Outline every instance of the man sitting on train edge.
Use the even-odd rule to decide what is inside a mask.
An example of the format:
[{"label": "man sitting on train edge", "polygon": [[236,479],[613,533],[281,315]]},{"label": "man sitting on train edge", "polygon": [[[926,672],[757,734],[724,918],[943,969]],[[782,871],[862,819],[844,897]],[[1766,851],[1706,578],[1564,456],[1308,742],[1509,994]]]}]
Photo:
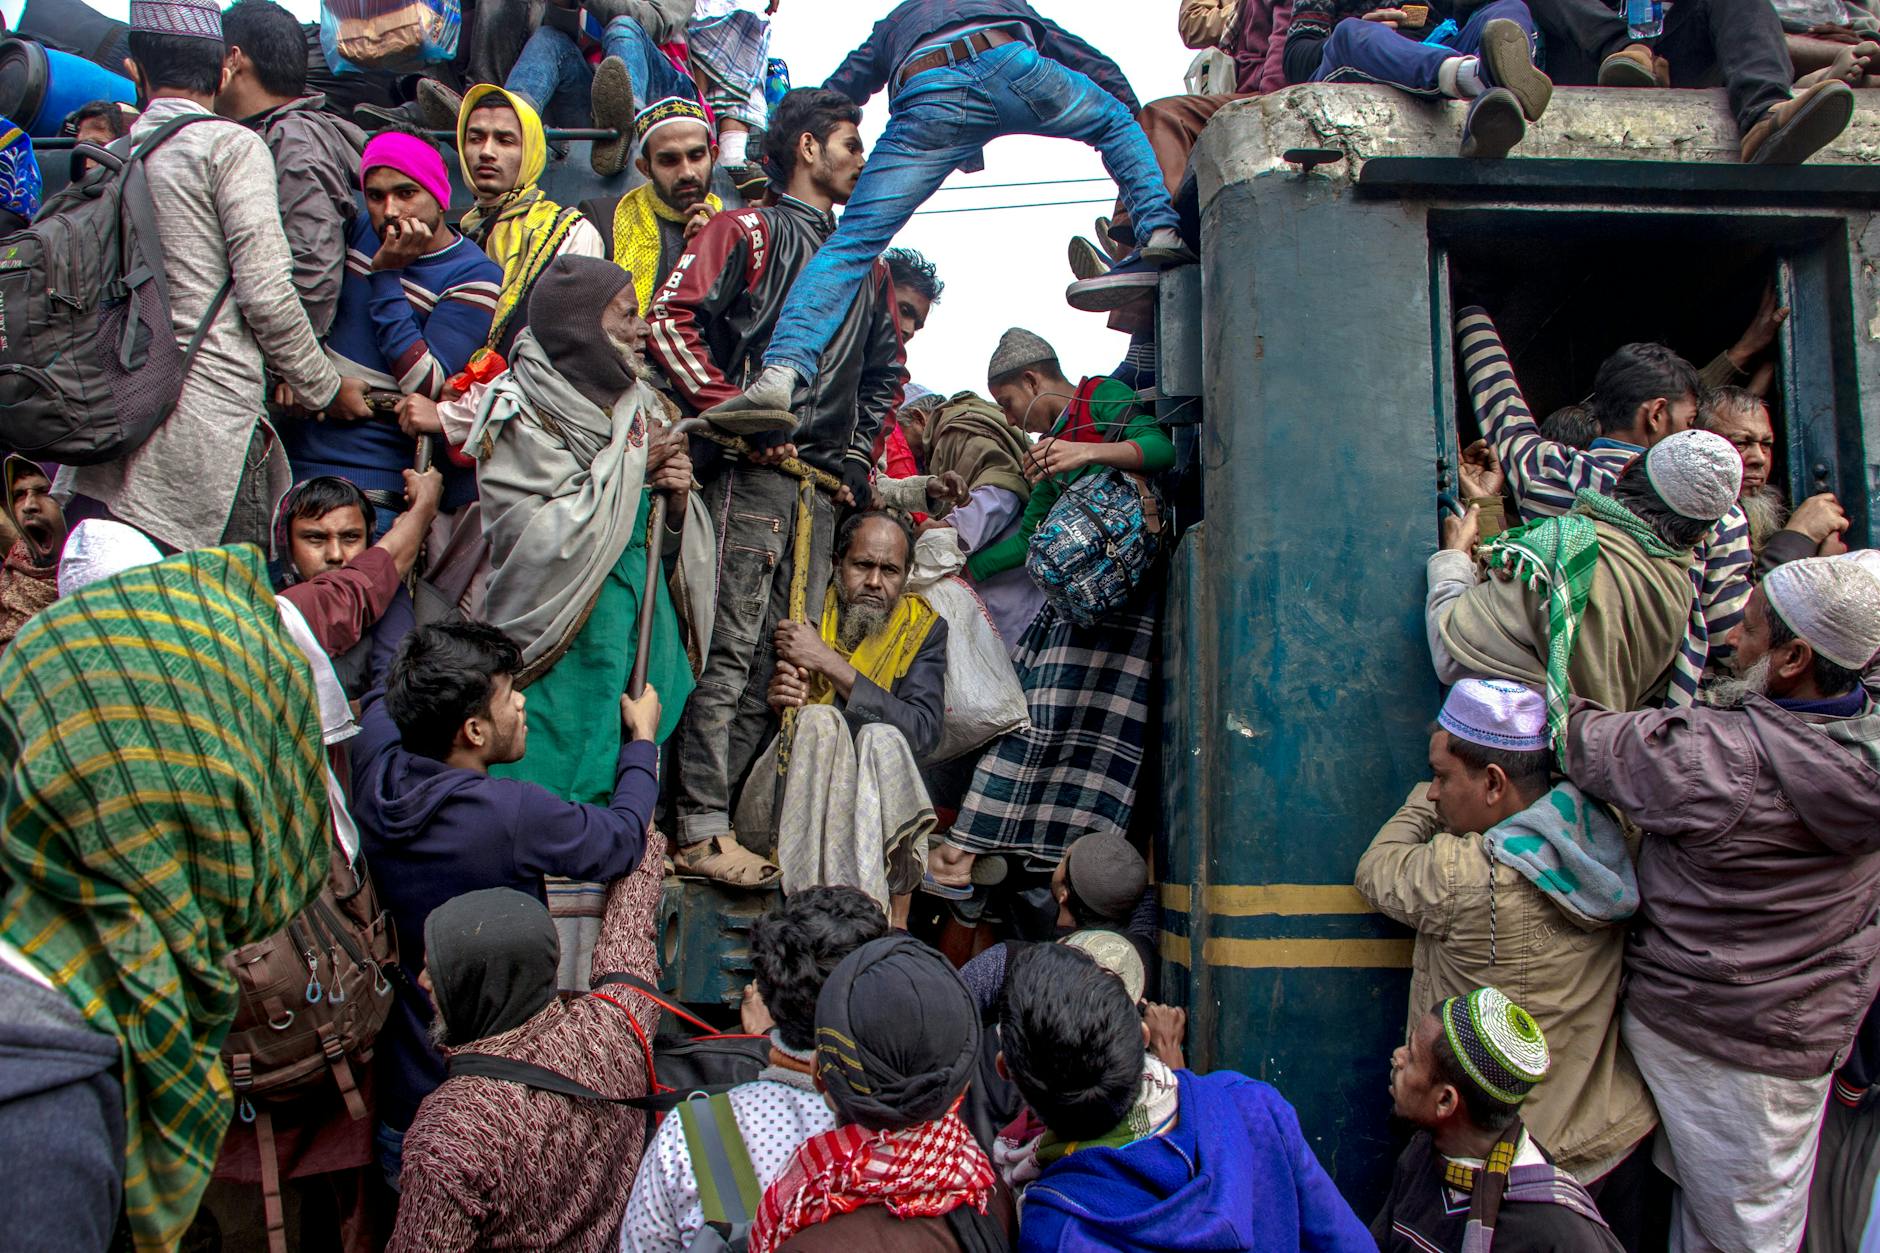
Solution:
[{"label": "man sitting on train edge", "polygon": [[1469,11],[1465,5],[1455,6],[1460,29],[1449,44],[1427,42],[1397,29],[1407,21],[1402,8],[1375,8],[1371,0],[1298,0],[1287,35],[1284,56],[1288,82],[1382,83],[1419,96],[1470,100],[1459,154],[1466,158],[1503,158],[1525,135],[1527,122],[1540,119],[1552,96],[1552,82],[1535,65],[1535,25],[1525,0],[1492,0]]},{"label": "man sitting on train edge", "polygon": [[1422,1128],[1400,1157],[1386,1203],[1370,1228],[1382,1253],[1417,1253],[1494,1248],[1501,1253],[1619,1253],[1620,1247],[1590,1196],[1572,1175],[1556,1167],[1523,1124],[1519,1111],[1530,1090],[1550,1071],[1547,1041],[1531,1016],[1494,987],[1485,987],[1441,1002],[1423,1016],[1407,1043],[1392,1054],[1390,1084],[1395,1114]]}]

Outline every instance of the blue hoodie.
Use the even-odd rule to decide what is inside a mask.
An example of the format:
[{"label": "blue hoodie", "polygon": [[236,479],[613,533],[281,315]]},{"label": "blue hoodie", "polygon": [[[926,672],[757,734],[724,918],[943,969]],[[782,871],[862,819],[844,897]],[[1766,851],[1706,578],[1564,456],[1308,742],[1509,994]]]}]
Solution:
[{"label": "blue hoodie", "polygon": [[1201,1076],[1178,1070],[1179,1110],[1176,1124],[1163,1136],[1143,1138],[1122,1148],[1086,1147],[1050,1165],[1025,1192],[1018,1248],[1023,1253],[1079,1253],[1115,1250],[1300,1250],[1304,1253],[1376,1253],[1376,1245],[1304,1141],[1294,1110],[1272,1086],[1231,1071]]},{"label": "blue hoodie", "polygon": [[424,960],[424,923],[433,909],[459,895],[484,888],[509,887],[544,898],[544,875],[605,883],[629,874],[639,863],[657,799],[656,748],[647,741],[628,741],[620,751],[615,792],[608,807],[565,801],[533,783],[494,777],[406,751],[378,690],[367,696],[358,735],[350,744],[354,786],[353,812],[374,886],[395,924],[399,947],[398,1001],[380,1039],[379,1118],[396,1130],[407,1129],[423,1099],[444,1080],[444,1061],[427,1040],[433,1007],[416,982]]}]

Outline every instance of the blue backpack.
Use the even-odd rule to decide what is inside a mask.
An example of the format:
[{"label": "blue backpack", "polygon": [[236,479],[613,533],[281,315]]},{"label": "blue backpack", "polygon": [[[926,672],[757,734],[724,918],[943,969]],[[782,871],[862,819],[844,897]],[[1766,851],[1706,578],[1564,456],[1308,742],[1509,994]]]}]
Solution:
[{"label": "blue backpack", "polygon": [[1061,614],[1081,626],[1091,626],[1130,601],[1148,577],[1163,549],[1162,497],[1143,474],[1106,468],[1084,475],[1067,485],[1029,541],[1026,570]]}]

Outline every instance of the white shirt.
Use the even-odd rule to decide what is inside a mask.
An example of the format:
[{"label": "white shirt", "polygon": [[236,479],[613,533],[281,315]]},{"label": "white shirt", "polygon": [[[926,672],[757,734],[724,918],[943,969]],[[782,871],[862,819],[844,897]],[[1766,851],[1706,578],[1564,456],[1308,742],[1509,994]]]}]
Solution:
[{"label": "white shirt", "polygon": [[[642,1159],[622,1223],[620,1243],[621,1253],[682,1253],[705,1223],[680,1117],[667,1115]],[[834,1115],[807,1075],[771,1069],[764,1072],[766,1077],[732,1088],[727,1095],[759,1185],[765,1189],[781,1175],[805,1140],[836,1127]]]}]

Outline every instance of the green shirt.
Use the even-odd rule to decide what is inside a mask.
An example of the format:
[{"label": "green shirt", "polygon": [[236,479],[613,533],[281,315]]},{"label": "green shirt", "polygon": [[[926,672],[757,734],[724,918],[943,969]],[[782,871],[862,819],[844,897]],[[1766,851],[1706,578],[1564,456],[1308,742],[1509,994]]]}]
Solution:
[{"label": "green shirt", "polygon": [[[1104,435],[1121,430],[1120,443],[1133,444],[1140,453],[1139,471],[1149,475],[1172,468],[1176,456],[1174,446],[1153,412],[1142,405],[1134,390],[1114,378],[1104,378],[1090,392],[1088,407],[1092,425]],[[967,563],[968,573],[977,581],[1024,565],[1030,540],[1068,484],[1109,467],[1093,464],[1036,482],[1018,527],[1005,538],[975,553]],[[1063,429],[1071,411],[1067,409],[1056,428]]]}]

